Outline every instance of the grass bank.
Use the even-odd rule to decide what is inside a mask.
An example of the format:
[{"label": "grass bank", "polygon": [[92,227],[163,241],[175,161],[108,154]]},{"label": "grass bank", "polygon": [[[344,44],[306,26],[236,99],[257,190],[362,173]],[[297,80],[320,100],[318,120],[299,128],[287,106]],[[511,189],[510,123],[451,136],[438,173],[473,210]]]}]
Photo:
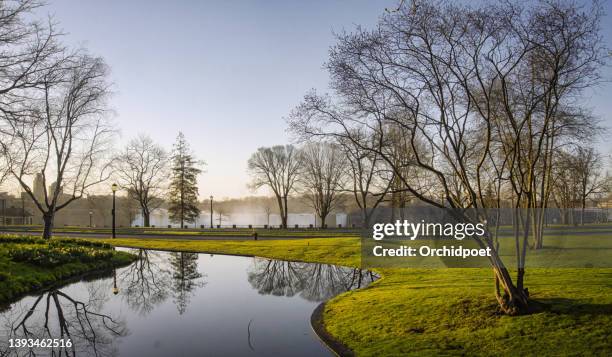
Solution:
[{"label": "grass bank", "polygon": [[66,239],[54,238],[48,241],[37,237],[0,235],[0,304],[8,302],[22,295],[62,283],[72,278],[88,273],[100,271],[127,264],[134,260],[134,256],[124,252],[116,252],[111,245],[100,242],[95,242],[79,239]]},{"label": "grass bank", "polygon": [[[453,269],[414,269],[387,268],[376,270],[384,277],[365,289],[340,295],[327,303],[323,315],[325,329],[359,355],[524,355],[612,355],[612,269],[603,268],[577,269],[568,268],[548,269],[528,269],[526,279],[532,298],[545,305],[543,312],[526,316],[510,317],[498,314],[493,292],[493,278],[490,269],[475,268]],[[359,240],[355,238],[321,238],[310,239],[271,241],[213,241],[118,239],[105,241],[116,245],[155,249],[249,255],[281,259],[359,266],[360,260]]]}]

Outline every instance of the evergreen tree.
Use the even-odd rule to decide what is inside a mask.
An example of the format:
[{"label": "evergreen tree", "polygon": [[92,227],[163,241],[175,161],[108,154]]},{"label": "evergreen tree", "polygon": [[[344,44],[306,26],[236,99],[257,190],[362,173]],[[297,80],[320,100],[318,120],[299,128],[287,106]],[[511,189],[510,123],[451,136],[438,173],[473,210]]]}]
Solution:
[{"label": "evergreen tree", "polygon": [[170,221],[180,223],[181,228],[185,228],[185,223],[194,223],[200,212],[198,205],[198,198],[197,177],[202,171],[199,167],[202,163],[194,158],[183,134],[180,132],[174,145],[171,159],[172,163],[172,176],[170,186],[169,209]]}]

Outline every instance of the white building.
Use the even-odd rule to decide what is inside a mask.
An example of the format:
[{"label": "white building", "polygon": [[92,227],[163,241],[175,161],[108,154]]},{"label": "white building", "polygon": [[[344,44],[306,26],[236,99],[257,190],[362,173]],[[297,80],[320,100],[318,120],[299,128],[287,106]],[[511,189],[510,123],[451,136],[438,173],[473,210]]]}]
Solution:
[{"label": "white building", "polygon": [[[281,220],[280,215],[276,214],[254,213],[232,213],[222,215],[221,220],[217,213],[213,215],[213,226],[231,227],[235,225],[239,228],[251,225],[255,227],[262,227],[268,225],[277,227],[281,225]],[[312,224],[315,228],[320,225],[320,221],[314,213],[290,213],[288,216],[288,226],[293,228],[296,224],[300,227],[308,227]],[[168,211],[160,208],[155,210],[151,213],[150,222],[151,226],[160,227],[167,227],[180,228],[179,224],[170,222],[169,218]],[[335,227],[339,224],[346,228],[347,220],[347,214],[343,213],[337,213],[329,216],[326,220],[327,227]],[[202,212],[194,224],[188,224],[189,227],[194,227],[198,228],[202,225],[207,228],[210,227],[210,212]],[[142,215],[138,213],[131,225],[141,227],[145,224]]]}]

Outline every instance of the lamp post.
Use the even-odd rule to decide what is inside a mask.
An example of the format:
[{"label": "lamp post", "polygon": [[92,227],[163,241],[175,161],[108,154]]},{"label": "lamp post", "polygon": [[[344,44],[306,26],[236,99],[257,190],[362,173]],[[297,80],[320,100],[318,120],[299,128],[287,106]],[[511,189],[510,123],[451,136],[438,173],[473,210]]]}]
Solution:
[{"label": "lamp post", "polygon": [[112,210],[112,238],[116,238],[115,222],[115,218],[116,214],[115,213],[115,202],[116,192],[118,189],[118,185],[115,183],[113,183],[111,187],[113,193]]},{"label": "lamp post", "polygon": [[213,227],[213,197],[211,194],[210,199],[210,222],[211,230]]},{"label": "lamp post", "polygon": [[91,229],[92,225],[92,219],[93,211],[90,210],[89,213],[89,226]]}]

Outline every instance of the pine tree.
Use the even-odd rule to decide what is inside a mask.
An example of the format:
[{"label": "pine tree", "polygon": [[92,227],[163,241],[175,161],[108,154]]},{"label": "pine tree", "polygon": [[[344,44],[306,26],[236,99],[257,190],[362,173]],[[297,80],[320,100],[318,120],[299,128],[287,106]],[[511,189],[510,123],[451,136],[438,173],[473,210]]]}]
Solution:
[{"label": "pine tree", "polygon": [[169,209],[170,221],[180,223],[181,228],[185,228],[185,223],[194,223],[200,212],[198,205],[198,198],[197,177],[202,171],[199,167],[202,163],[194,158],[183,134],[180,132],[174,145],[173,152],[171,159],[172,163],[172,176],[170,186]]}]

